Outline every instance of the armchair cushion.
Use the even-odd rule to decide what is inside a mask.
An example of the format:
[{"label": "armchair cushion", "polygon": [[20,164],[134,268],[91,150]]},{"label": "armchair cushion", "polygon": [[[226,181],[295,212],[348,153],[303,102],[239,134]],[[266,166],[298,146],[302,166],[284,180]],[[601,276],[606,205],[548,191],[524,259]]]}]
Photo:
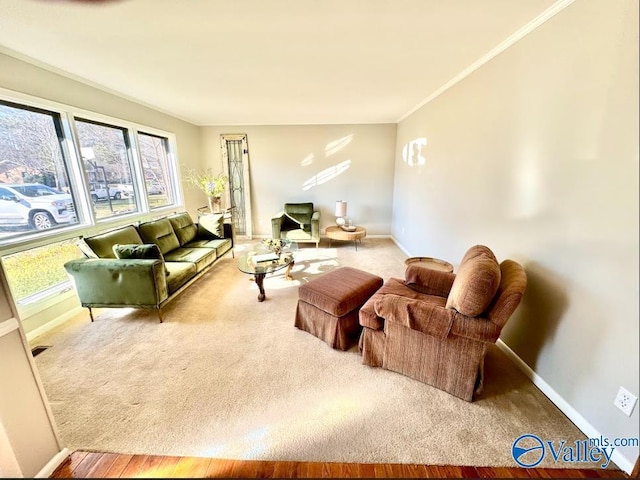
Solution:
[{"label": "armchair cushion", "polygon": [[384,327],[384,319],[375,312],[375,302],[382,296],[393,294],[411,299],[419,300],[444,307],[446,303],[446,297],[437,296],[424,294],[410,288],[401,280],[396,278],[389,278],[384,284],[365,304],[360,310],[359,321],[362,326],[375,330],[382,330]]},{"label": "armchair cushion", "polygon": [[435,295],[444,297],[448,296],[456,276],[452,273],[431,269],[425,268],[415,265],[409,265],[405,271],[405,284],[410,288],[418,292],[430,295]]},{"label": "armchair cushion", "polygon": [[311,218],[314,212],[312,202],[307,202],[305,203],[285,203],[284,208],[285,213],[299,222],[301,226],[297,226],[294,228],[309,228],[311,223]]},{"label": "armchair cushion", "polygon": [[455,313],[452,309],[446,309],[441,306],[434,303],[430,303],[393,294],[389,294],[382,296],[375,301],[374,307],[378,316],[382,317],[389,322],[393,322],[436,338],[440,340],[446,339],[452,327]]},{"label": "armchair cushion", "polygon": [[500,267],[495,259],[482,253],[462,263],[453,283],[445,306],[465,315],[474,317],[483,313],[491,303],[500,285],[501,275]]}]

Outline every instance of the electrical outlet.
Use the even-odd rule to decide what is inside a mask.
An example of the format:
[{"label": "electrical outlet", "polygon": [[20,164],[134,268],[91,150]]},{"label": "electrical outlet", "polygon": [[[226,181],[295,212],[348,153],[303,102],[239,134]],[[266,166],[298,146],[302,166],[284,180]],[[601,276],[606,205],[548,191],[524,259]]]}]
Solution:
[{"label": "electrical outlet", "polygon": [[637,401],[637,397],[629,392],[625,388],[621,386],[616,397],[613,404],[617,407],[628,416],[631,416],[634,408]]}]

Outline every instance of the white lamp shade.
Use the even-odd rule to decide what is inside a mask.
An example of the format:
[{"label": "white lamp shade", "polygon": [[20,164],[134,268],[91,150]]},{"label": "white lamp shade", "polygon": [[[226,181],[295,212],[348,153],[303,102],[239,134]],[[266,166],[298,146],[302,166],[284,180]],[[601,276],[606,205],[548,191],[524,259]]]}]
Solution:
[{"label": "white lamp shade", "polygon": [[335,211],[335,216],[338,217],[345,217],[347,213],[347,202],[345,201],[338,201],[336,202]]}]

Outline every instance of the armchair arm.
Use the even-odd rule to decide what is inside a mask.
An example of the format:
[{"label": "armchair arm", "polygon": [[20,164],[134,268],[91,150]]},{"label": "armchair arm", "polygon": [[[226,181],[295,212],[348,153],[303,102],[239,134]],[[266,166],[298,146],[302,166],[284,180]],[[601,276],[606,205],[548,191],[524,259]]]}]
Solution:
[{"label": "armchair arm", "polygon": [[452,310],[454,313],[454,321],[451,330],[451,334],[453,335],[487,343],[495,343],[499,337],[502,328],[484,317],[469,317]]},{"label": "armchair arm", "polygon": [[456,276],[455,274],[417,266],[418,265],[409,265],[405,271],[405,284],[410,288],[416,291],[430,295],[434,295],[442,297],[448,297],[450,291]]},{"label": "armchair arm", "polygon": [[393,294],[382,295],[375,303],[374,306],[377,315],[385,319],[385,325],[389,322],[393,322],[442,340],[445,340],[451,330],[454,318],[454,311],[422,301]]},{"label": "armchair arm", "polygon": [[318,238],[319,240],[320,234],[320,229],[319,225],[320,217],[320,212],[318,211],[314,211],[312,216],[311,219],[311,234],[312,238]]},{"label": "armchair arm", "polygon": [[106,259],[78,258],[65,263],[64,267],[71,278],[83,306],[133,306],[156,307],[168,297],[165,268],[163,260],[155,259],[146,260],[138,259]]},{"label": "armchair arm", "polygon": [[455,310],[413,299],[393,294],[388,294],[383,296],[375,302],[375,310],[377,314],[385,319],[385,326],[387,321],[394,322],[442,340],[446,339],[449,334],[485,343],[495,343],[500,334],[501,328],[484,317],[471,317],[461,314]]},{"label": "armchair arm", "polygon": [[273,217],[271,218],[272,232],[272,238],[279,239],[280,237],[282,221],[283,221],[285,213],[282,211],[277,214]]}]

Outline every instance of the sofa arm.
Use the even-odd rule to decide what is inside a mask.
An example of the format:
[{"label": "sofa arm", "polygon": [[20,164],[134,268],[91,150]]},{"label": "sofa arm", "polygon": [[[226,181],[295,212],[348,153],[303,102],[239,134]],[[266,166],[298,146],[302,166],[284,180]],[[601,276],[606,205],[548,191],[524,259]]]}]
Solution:
[{"label": "sofa arm", "polygon": [[106,259],[78,258],[65,263],[64,267],[71,278],[82,305],[86,307],[95,306],[109,306],[158,307],[168,296],[166,274],[163,260],[155,259],[148,260],[136,259]]},{"label": "sofa arm", "polygon": [[456,276],[454,273],[445,272],[433,269],[421,267],[416,265],[409,265],[405,271],[405,285],[412,289],[421,293],[443,297],[448,297],[450,291]]},{"label": "sofa arm", "polygon": [[223,226],[224,238],[229,239],[232,241],[232,246],[235,246],[233,245],[234,239],[234,225],[231,223],[223,223]]},{"label": "sofa arm", "polygon": [[320,229],[319,225],[320,217],[320,212],[318,211],[314,211],[312,216],[311,219],[311,234],[312,238],[319,238],[320,236]]},{"label": "sofa arm", "polygon": [[382,295],[375,303],[374,306],[376,314],[385,319],[385,326],[390,322],[396,323],[411,329],[416,330],[444,341],[450,333],[454,319],[454,310],[444,308],[444,307],[413,299],[393,294]]}]

